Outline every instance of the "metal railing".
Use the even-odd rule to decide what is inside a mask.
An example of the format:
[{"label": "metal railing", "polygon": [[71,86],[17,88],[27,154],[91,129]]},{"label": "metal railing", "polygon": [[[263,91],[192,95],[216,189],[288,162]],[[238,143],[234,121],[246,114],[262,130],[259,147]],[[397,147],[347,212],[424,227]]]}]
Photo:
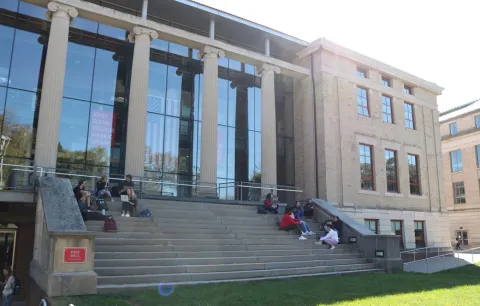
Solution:
[{"label": "metal railing", "polygon": [[303,193],[303,191],[293,186],[281,185],[274,185],[251,182],[239,182],[231,181],[233,182],[219,183],[218,187],[220,198],[223,198],[240,201],[258,202],[263,200],[266,194],[270,193],[277,201],[277,199],[283,202],[294,203],[297,193]]},{"label": "metal railing", "polygon": [[[413,262],[418,260],[422,260],[429,257],[434,257],[442,255],[439,253],[446,253],[444,249],[449,249],[445,247],[431,246],[427,247],[418,248],[407,250],[400,252],[401,257],[404,262]],[[450,253],[449,250],[447,253]]]},{"label": "metal railing", "polygon": [[[461,250],[456,252],[447,252],[443,254],[440,254],[441,247],[428,247],[420,249],[437,249],[437,253],[438,255],[415,260],[408,262],[404,262],[404,271],[410,272],[427,273],[432,273],[476,263],[480,262],[480,247],[473,248],[465,250]],[[407,251],[401,253],[412,252],[419,249]]]}]

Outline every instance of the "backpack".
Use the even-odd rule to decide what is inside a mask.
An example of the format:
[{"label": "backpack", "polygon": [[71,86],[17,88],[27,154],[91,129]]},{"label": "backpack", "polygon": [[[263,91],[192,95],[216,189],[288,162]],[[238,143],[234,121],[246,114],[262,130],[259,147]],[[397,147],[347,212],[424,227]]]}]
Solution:
[{"label": "backpack", "polygon": [[152,214],[151,213],[149,210],[150,209],[146,209],[142,211],[139,214],[140,217],[145,217],[143,218],[150,217],[151,217]]},{"label": "backpack", "polygon": [[105,211],[108,211],[109,210],[108,206],[106,202],[103,198],[97,198],[96,200],[97,210],[101,210],[105,209]]},{"label": "backpack", "polygon": [[15,280],[15,282],[13,290],[13,295],[20,295],[21,284],[20,280]]},{"label": "backpack", "polygon": [[257,213],[260,214],[267,214],[267,210],[262,206],[259,206],[257,210]]},{"label": "backpack", "polygon": [[113,220],[113,216],[108,216],[104,222],[104,232],[117,232],[117,225],[114,219]]}]

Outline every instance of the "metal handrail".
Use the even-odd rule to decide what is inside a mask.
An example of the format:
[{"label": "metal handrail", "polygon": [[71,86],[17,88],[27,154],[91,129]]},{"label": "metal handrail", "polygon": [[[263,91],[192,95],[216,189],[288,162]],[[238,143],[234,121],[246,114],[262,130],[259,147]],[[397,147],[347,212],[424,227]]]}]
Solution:
[{"label": "metal handrail", "polygon": [[435,248],[440,249],[438,248],[442,248],[444,247],[433,246],[430,246],[426,247],[418,248],[407,250],[400,252],[400,254],[415,252],[420,251],[418,250],[423,250]]},{"label": "metal handrail", "polygon": [[438,258],[442,258],[442,270],[445,270],[445,262],[444,258],[448,256],[452,256],[458,259],[456,268],[458,266],[460,262],[460,255],[463,254],[471,254],[472,258],[470,264],[474,264],[475,263],[474,256],[474,250],[480,250],[480,247],[476,247],[474,248],[473,248],[456,252],[450,252],[445,254],[429,257],[422,259],[405,263],[404,262],[404,266],[407,266],[411,264],[420,262],[425,261],[426,265],[426,272],[429,273],[429,263],[428,265],[429,260],[435,259]]}]

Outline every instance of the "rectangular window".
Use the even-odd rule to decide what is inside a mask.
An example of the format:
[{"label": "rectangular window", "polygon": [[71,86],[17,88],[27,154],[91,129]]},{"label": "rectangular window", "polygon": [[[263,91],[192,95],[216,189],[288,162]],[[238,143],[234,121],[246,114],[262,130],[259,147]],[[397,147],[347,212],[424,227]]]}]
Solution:
[{"label": "rectangular window", "polygon": [[480,168],[480,145],[476,145],[478,146],[475,146],[476,151],[477,167],[478,168]]},{"label": "rectangular window", "polygon": [[400,236],[401,237],[400,244],[400,248],[402,249],[406,248],[404,247],[403,234],[403,221],[401,220],[391,220],[392,232],[396,235]]},{"label": "rectangular window", "polygon": [[414,221],[414,232],[416,248],[420,248],[425,247],[426,244],[425,241],[424,222],[425,221]]},{"label": "rectangular window", "polygon": [[463,170],[462,158],[462,154],[461,150],[458,150],[450,152],[451,168],[451,172],[459,172]]},{"label": "rectangular window", "polygon": [[480,114],[479,116],[475,116],[475,124],[476,128],[480,128]]},{"label": "rectangular window", "polygon": [[384,87],[391,87],[391,79],[387,77],[382,76],[382,83]]},{"label": "rectangular window", "polygon": [[383,121],[387,123],[393,123],[393,114],[392,110],[391,97],[390,97],[383,95],[382,96],[382,107],[383,117]]},{"label": "rectangular window", "polygon": [[398,193],[399,191],[398,184],[397,163],[397,152],[395,151],[386,149],[385,151],[386,167],[387,187],[387,191],[389,192],[393,192]]},{"label": "rectangular window", "polygon": [[456,123],[451,123],[449,126],[450,131],[450,135],[456,135],[458,132]]},{"label": "rectangular window", "polygon": [[357,67],[357,76],[361,77],[362,78],[367,78],[367,70],[363,68],[359,67]]},{"label": "rectangular window", "polygon": [[378,220],[376,219],[366,219],[364,220],[365,224],[365,227],[376,234],[378,234]]},{"label": "rectangular window", "polygon": [[373,146],[362,144],[360,144],[360,162],[361,184],[361,189],[368,190],[374,190],[375,186],[374,185],[374,179],[373,158],[372,154]]},{"label": "rectangular window", "polygon": [[411,86],[405,85],[404,86],[404,93],[409,95],[413,95],[413,90]]},{"label": "rectangular window", "polygon": [[419,195],[421,195],[420,182],[419,168],[418,161],[418,156],[416,155],[408,154],[409,174],[410,194]]},{"label": "rectangular window", "polygon": [[464,182],[455,182],[452,184],[453,186],[454,204],[459,204],[466,203],[466,198],[465,193]]},{"label": "rectangular window", "polygon": [[359,87],[357,87],[357,104],[358,114],[364,116],[369,117],[369,109],[368,94],[367,89]]},{"label": "rectangular window", "polygon": [[415,129],[414,114],[414,109],[412,104],[408,103],[404,103],[404,107],[405,123],[406,128],[414,130]]}]

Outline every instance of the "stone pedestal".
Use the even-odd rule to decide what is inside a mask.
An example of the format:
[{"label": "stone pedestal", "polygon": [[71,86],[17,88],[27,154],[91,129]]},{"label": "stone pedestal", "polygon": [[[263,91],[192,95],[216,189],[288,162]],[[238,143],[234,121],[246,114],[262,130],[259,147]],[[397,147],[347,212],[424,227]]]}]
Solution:
[{"label": "stone pedestal", "polygon": [[210,197],[217,197],[216,187],[217,175],[217,158],[218,136],[218,58],[226,56],[223,51],[209,46],[206,46],[198,56],[204,60],[203,67],[203,81],[202,104],[202,113],[201,146],[200,169],[200,176],[199,183],[203,186],[210,186],[213,188],[199,188],[198,195]]},{"label": "stone pedestal", "polygon": [[47,50],[39,114],[37,132],[35,155],[35,162],[39,165],[49,167],[56,167],[60,121],[62,105],[68,41],[69,32],[69,28],[73,18],[77,16],[78,12],[75,8],[54,2],[49,2],[47,15],[51,20],[51,24],[48,45],[50,46]]},{"label": "stone pedestal", "polygon": [[128,110],[128,122],[125,165],[125,173],[140,177],[144,176],[144,166],[145,154],[147,109],[148,101],[149,65],[151,40],[159,37],[156,31],[140,27],[136,27],[129,33],[129,39],[135,43],[132,67],[129,103]]},{"label": "stone pedestal", "polygon": [[[261,86],[261,95],[262,99],[261,114],[262,151],[261,154],[262,158],[261,163],[261,182],[264,187],[276,188],[277,182],[277,154],[276,143],[277,139],[276,134],[276,122],[275,99],[275,84],[274,73],[280,73],[280,68],[269,64],[264,64],[257,72],[262,75]],[[270,193],[265,190],[263,190],[262,194]]]}]

